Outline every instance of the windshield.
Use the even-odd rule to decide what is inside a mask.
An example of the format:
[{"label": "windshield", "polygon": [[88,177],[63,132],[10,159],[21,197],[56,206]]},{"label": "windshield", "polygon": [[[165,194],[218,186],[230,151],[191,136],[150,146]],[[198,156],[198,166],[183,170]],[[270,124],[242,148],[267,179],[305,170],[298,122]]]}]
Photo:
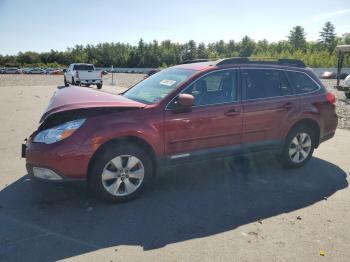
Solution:
[{"label": "windshield", "polygon": [[125,91],[124,96],[130,99],[147,104],[154,104],[160,101],[172,91],[178,87],[182,83],[195,73],[196,71],[192,70],[178,69],[174,68],[170,68],[161,71],[153,75],[137,84],[126,92]]}]

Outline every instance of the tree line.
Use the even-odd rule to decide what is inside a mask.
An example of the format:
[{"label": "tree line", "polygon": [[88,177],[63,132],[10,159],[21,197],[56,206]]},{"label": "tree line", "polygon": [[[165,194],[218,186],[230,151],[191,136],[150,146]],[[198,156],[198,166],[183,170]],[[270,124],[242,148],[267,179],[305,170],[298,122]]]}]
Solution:
[{"label": "tree line", "polygon": [[[152,68],[165,67],[177,64],[187,60],[200,59],[217,59],[227,57],[260,57],[283,58],[302,59],[306,65],[313,67],[334,67],[336,64],[336,54],[335,47],[339,44],[350,44],[350,33],[347,33],[340,37],[336,35],[334,25],[330,22],[326,22],[320,32],[318,41],[306,41],[306,34],[304,28],[300,26],[295,26],[289,33],[288,40],[276,42],[269,42],[266,40],[255,41],[247,35],[241,41],[237,42],[233,40],[226,42],[222,40],[214,43],[206,44],[202,42],[197,44],[193,39],[185,43],[175,43],[170,40],[166,40],[159,42],[155,40],[149,43],[145,43],[141,38],[137,45],[133,45],[122,43],[102,43],[95,45],[77,45],[64,51],[53,51],[40,53],[29,51],[24,53],[20,52],[16,55],[0,55],[0,65],[10,67],[26,67],[30,66],[47,67],[64,67],[72,63],[79,62],[92,63],[99,67],[109,67],[112,65],[115,67],[142,67]],[[350,66],[350,59],[345,60],[345,66]]]}]

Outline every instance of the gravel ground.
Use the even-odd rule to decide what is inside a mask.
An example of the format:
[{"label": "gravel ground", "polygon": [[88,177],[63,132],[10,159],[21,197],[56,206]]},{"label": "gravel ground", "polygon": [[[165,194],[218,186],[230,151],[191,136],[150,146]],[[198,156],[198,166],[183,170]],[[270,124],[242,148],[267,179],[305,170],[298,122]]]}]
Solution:
[{"label": "gravel ground", "polygon": [[322,81],[325,85],[329,91],[336,95],[337,100],[336,101],[336,109],[338,117],[338,128],[345,129],[350,129],[350,100],[345,97],[344,92],[341,92],[334,88],[336,84],[336,80],[322,80]]},{"label": "gravel ground", "polygon": [[[19,86],[59,86],[63,84],[63,75],[0,75],[0,87]],[[328,90],[335,94],[337,98],[336,107],[337,112],[339,120],[338,128],[345,129],[350,129],[350,100],[345,98],[344,92],[337,91],[334,87],[336,83],[336,80],[322,80],[326,86]],[[104,90],[110,92],[120,91],[120,88],[127,88],[132,86],[137,83],[143,79],[145,75],[141,74],[134,74],[118,73],[114,75],[114,81],[115,85],[111,84],[112,80],[111,78],[111,74],[106,75],[103,77],[104,83]]]}]

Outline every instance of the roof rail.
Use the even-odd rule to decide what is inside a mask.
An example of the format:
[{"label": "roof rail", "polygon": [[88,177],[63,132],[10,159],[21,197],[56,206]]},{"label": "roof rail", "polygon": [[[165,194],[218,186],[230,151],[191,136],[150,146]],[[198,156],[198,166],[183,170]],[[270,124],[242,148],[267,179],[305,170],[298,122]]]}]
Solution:
[{"label": "roof rail", "polygon": [[218,60],[216,64],[218,66],[231,64],[244,63],[248,63],[249,61],[250,60],[246,57],[233,57],[231,58],[226,58]]},{"label": "roof rail", "polygon": [[281,65],[286,65],[298,67],[306,67],[303,61],[296,59],[278,59],[278,63],[283,64]]},{"label": "roof rail", "polygon": [[216,61],[215,66],[220,66],[232,64],[262,64],[279,65],[283,65],[297,67],[305,67],[305,65],[302,60],[292,59],[281,59],[275,60],[272,58],[268,58],[262,57],[264,58],[258,57],[233,57],[231,58],[227,58]]},{"label": "roof rail", "polygon": [[193,63],[208,62],[212,60],[209,59],[197,59],[193,60],[186,60],[179,64],[188,64]]}]

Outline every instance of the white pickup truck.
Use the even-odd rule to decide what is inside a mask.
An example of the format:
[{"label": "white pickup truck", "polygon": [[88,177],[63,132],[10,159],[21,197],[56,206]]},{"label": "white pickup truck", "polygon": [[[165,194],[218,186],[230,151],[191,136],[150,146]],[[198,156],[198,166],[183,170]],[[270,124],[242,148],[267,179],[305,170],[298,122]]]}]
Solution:
[{"label": "white pickup truck", "polygon": [[68,68],[68,69],[63,70],[64,72],[64,85],[68,88],[69,84],[76,85],[83,85],[88,87],[91,85],[96,85],[98,89],[101,89],[102,87],[103,82],[102,77],[102,71],[95,70],[94,65],[90,64],[80,63],[72,63]]}]

